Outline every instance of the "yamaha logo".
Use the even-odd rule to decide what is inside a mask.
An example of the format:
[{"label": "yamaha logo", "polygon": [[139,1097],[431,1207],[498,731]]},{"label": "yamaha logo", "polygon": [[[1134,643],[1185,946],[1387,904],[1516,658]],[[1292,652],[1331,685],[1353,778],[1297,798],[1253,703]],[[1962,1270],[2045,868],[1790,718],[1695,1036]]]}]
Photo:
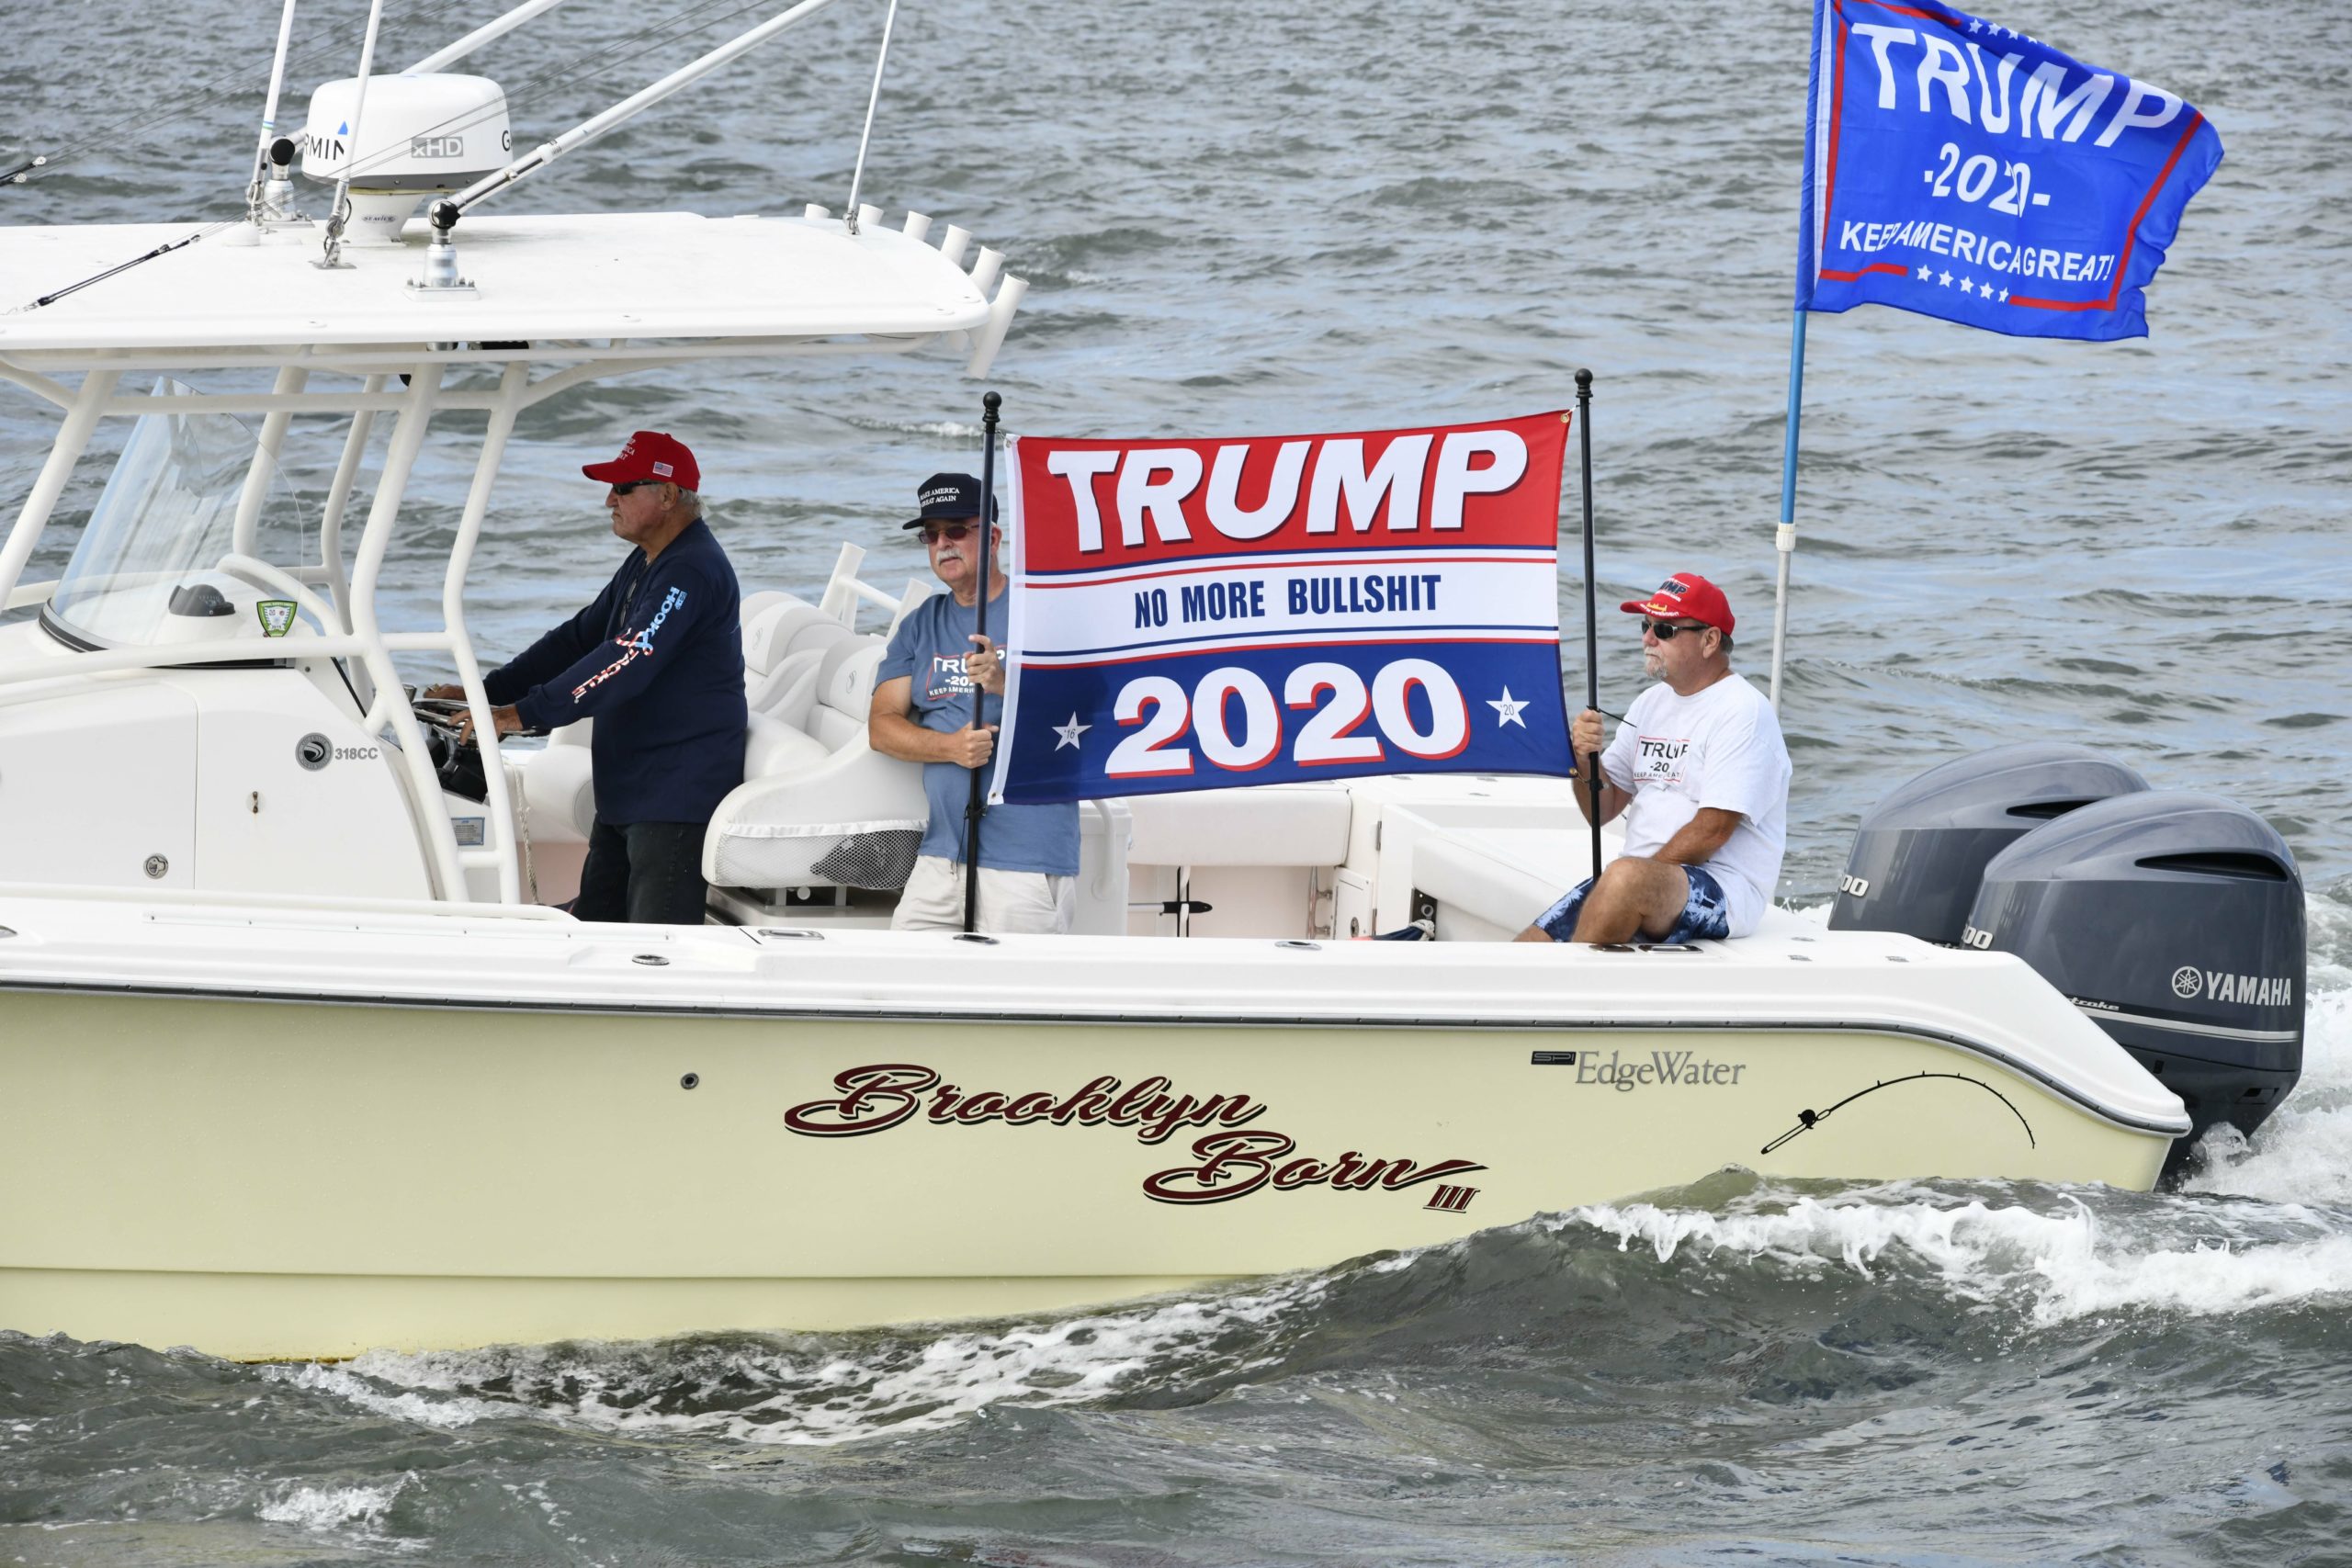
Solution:
[{"label": "yamaha logo", "polygon": [[2173,973],[2170,984],[2175,996],[2184,1000],[2201,998],[2207,1003],[2267,1008],[2294,1007],[2297,986],[2294,976],[2267,976],[2206,969],[2185,964]]}]

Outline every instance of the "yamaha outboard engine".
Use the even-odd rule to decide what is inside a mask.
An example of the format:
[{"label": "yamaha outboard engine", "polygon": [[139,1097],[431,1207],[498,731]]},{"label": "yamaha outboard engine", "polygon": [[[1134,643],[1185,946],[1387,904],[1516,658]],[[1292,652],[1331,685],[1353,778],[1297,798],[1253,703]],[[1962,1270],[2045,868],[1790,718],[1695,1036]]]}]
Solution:
[{"label": "yamaha outboard engine", "polygon": [[2217,1122],[2252,1133],[2297,1082],[2301,1060],[2305,966],[2305,899],[2298,868],[2285,840],[2258,816],[2219,796],[2168,792],[2131,794],[2081,807],[2026,835],[1989,864],[1971,913],[1966,945],[2018,954],[2184,1100],[2195,1127],[2180,1152]]},{"label": "yamaha outboard engine", "polygon": [[1946,945],[1959,945],[1986,865],[2001,852],[2045,822],[2096,801],[2150,789],[2139,773],[2082,746],[2039,742],[1997,748],[1938,766],[1899,786],[1862,818],[1827,924],[1833,929],[1899,931]]}]

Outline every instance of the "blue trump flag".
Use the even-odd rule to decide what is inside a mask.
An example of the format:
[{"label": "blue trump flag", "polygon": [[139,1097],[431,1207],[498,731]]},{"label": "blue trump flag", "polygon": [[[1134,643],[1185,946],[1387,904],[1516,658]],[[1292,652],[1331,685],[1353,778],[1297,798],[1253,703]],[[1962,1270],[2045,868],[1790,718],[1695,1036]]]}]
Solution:
[{"label": "blue trump flag", "polygon": [[2170,92],[2075,60],[2015,29],[1939,6],[1816,0],[1796,307],[1832,313],[1873,302],[2009,334],[2098,340],[2146,335],[2143,289],[2161,265],[2188,199],[2208,181],[2223,155],[2218,133],[2196,108]]}]

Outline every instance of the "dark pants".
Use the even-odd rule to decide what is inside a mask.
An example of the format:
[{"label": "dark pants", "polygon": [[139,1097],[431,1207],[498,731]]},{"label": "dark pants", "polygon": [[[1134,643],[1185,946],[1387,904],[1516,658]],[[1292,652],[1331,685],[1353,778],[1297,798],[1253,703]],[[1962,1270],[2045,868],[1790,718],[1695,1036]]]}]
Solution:
[{"label": "dark pants", "polygon": [[704,922],[707,886],[699,868],[707,824],[653,822],[612,825],[599,819],[594,823],[571,912],[579,920],[697,925]]}]

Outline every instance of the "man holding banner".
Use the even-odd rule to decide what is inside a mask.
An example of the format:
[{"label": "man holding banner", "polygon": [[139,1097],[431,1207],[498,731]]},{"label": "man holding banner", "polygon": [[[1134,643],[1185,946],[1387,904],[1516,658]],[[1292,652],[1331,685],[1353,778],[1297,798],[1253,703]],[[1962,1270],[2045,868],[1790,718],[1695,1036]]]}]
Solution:
[{"label": "man holding banner", "polygon": [[[1769,904],[1783,855],[1792,768],[1775,714],[1764,696],[1729,667],[1735,616],[1721,589],[1697,573],[1677,573],[1645,600],[1625,602],[1620,609],[1642,615],[1645,668],[1659,681],[1635,699],[1601,760],[1601,820],[1626,815],[1624,852],[1599,875],[1572,889],[1521,935],[1521,942],[1622,942],[1639,938],[1669,943],[1744,936],[1754,931]],[[1588,709],[1575,721],[1575,749],[1581,759],[1600,750],[1603,715]],[[1575,798],[1589,816],[1589,794],[1579,787]]]},{"label": "man holding banner", "polygon": [[[985,559],[991,606],[1004,596],[1006,579],[996,558],[1001,530],[980,520],[981,484],[970,475],[943,472],[926,480],[919,491],[919,515],[903,526],[921,533],[935,573],[949,592],[924,599],[898,626],[879,668],[869,712],[869,743],[887,755],[922,763],[929,818],[916,863],[892,919],[893,930],[964,931],[965,821],[972,773],[989,764],[1003,710],[1004,670],[996,645],[978,633],[980,575]],[[982,820],[977,930],[994,932],[1061,933],[1070,929],[1080,837],[1074,804],[989,806]],[[988,694],[984,724],[973,722],[975,689]]]}]

